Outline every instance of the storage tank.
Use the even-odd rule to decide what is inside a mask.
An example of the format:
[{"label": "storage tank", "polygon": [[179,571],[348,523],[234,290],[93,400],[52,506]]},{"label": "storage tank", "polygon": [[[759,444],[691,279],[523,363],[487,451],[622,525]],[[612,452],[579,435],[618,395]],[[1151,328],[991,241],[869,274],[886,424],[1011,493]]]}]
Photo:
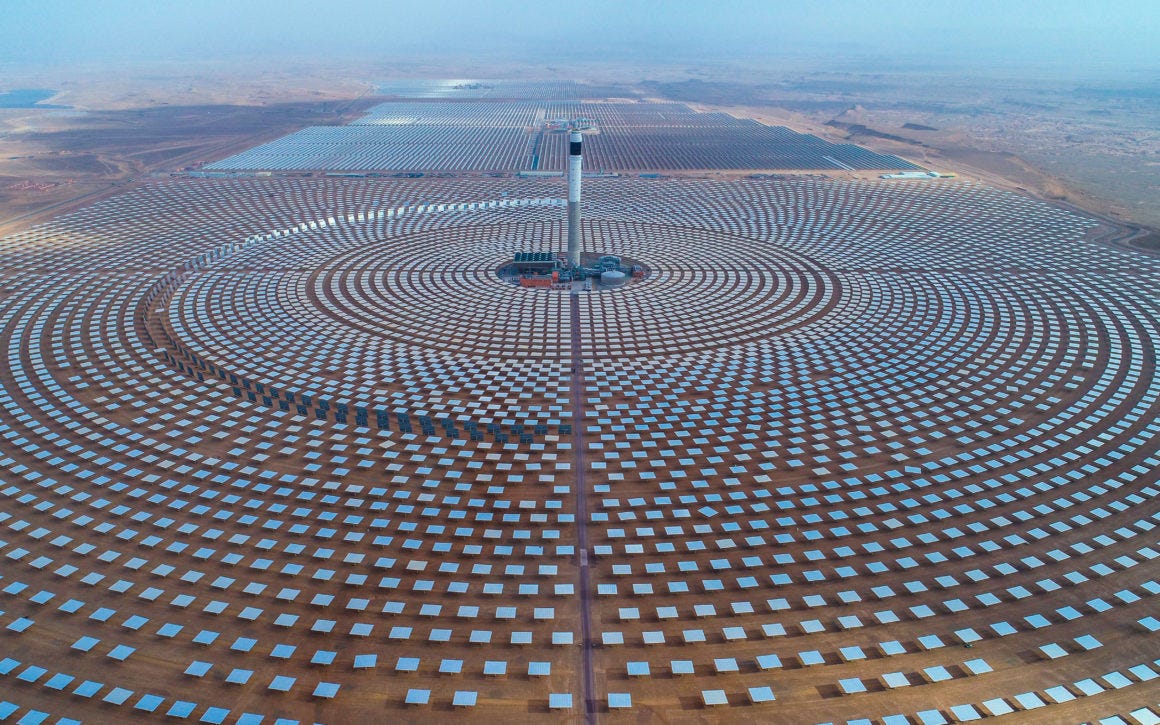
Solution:
[{"label": "storage tank", "polygon": [[604,287],[619,287],[624,285],[627,279],[625,274],[617,270],[609,270],[600,274],[600,285]]}]

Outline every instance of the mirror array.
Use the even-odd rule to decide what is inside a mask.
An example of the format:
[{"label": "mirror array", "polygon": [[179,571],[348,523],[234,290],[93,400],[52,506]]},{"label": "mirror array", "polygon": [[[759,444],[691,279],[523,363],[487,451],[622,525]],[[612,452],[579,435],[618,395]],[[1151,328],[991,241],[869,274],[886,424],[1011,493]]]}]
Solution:
[{"label": "mirror array", "polygon": [[105,721],[296,722],[584,718],[588,695],[600,720],[693,719],[806,722],[947,723],[1016,714],[1019,722],[1154,722],[1157,716],[1157,423],[1160,262],[1099,243],[1099,222],[1006,192],[965,182],[592,180],[585,185],[585,241],[598,251],[644,260],[651,274],[631,287],[590,295],[509,286],[494,273],[515,249],[564,250],[558,180],[265,179],[159,180],[1,241],[0,336],[6,355],[0,381],[0,558],[0,717],[17,722]]},{"label": "mirror array", "polygon": [[358,172],[559,172],[566,168],[565,137],[569,125],[586,128],[586,168],[603,172],[796,169],[839,171],[870,170],[916,170],[920,167],[896,156],[877,153],[853,144],[832,143],[819,137],[718,112],[698,112],[683,104],[645,101],[589,102],[558,100],[489,101],[452,99],[437,101],[387,101],[346,126],[312,126],[205,166],[211,172],[308,170]]}]

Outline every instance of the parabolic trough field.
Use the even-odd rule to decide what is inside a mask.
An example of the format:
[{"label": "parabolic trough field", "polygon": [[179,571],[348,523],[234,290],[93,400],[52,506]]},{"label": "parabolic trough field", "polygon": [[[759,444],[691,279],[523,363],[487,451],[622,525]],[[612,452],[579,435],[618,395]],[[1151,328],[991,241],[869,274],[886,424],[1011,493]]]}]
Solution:
[{"label": "parabolic trough field", "polygon": [[[467,721],[858,723],[1154,723],[1160,721],[1157,423],[1160,260],[1107,243],[1123,233],[1108,222],[964,179],[830,178],[803,170],[915,169],[904,160],[668,103],[586,101],[578,84],[414,84],[352,126],[305,131],[212,164],[220,177],[158,179],[0,241],[0,404],[0,720],[19,722],[341,723]],[[584,179],[584,250],[638,260],[649,272],[622,289],[521,288],[496,275],[517,251],[564,252],[563,178],[518,177],[516,171],[562,171],[565,135],[549,126],[554,116],[586,117],[587,170],[622,173]],[[656,172],[718,168],[785,172],[727,179],[640,178]]]}]

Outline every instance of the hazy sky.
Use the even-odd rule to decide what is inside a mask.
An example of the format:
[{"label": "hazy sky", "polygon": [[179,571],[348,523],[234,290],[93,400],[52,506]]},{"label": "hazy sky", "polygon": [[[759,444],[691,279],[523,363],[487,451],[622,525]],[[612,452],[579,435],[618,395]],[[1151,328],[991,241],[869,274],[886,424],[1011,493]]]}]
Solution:
[{"label": "hazy sky", "polygon": [[230,58],[257,54],[348,56],[434,54],[449,50],[539,61],[563,54],[606,58],[647,56],[658,61],[808,51],[851,55],[930,54],[986,63],[1023,60],[1069,63],[1122,64],[1136,68],[1160,66],[1160,0],[580,0],[315,0],[0,0],[0,61],[55,63],[108,59]]}]

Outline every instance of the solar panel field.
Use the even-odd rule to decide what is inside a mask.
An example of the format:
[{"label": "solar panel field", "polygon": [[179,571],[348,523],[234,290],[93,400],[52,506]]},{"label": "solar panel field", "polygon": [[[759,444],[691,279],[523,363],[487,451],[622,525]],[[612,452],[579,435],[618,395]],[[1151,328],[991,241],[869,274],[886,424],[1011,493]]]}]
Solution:
[{"label": "solar panel field", "polygon": [[851,144],[835,144],[814,136],[719,113],[699,113],[681,104],[644,102],[596,103],[564,102],[492,102],[476,101],[395,101],[376,106],[363,118],[347,126],[311,127],[206,166],[210,171],[277,170],[408,172],[487,171],[561,171],[566,167],[565,129],[553,121],[585,119],[593,125],[586,153],[590,158],[589,167],[606,171],[775,170],[915,170],[919,166],[894,156],[879,154]]},{"label": "solar panel field", "polygon": [[[562,178],[236,178],[159,179],[0,240],[0,438],[0,718],[20,722],[352,723],[377,721],[927,723],[975,721],[1150,723],[1160,718],[1158,531],[1160,261],[1104,243],[1121,232],[1093,217],[967,180],[598,178],[584,181],[585,250],[641,261],[650,273],[627,287],[588,294],[513,286],[497,274],[517,253],[565,250]],[[872,152],[671,104],[443,103],[426,100],[385,104],[351,127],[310,130],[245,153],[289,169],[325,158],[403,159],[397,139],[408,138],[417,164],[520,169],[530,151],[521,125],[578,111],[601,122],[584,147],[596,164],[746,163],[755,158],[872,160]],[[712,141],[718,131],[748,140],[742,149]]]}]

